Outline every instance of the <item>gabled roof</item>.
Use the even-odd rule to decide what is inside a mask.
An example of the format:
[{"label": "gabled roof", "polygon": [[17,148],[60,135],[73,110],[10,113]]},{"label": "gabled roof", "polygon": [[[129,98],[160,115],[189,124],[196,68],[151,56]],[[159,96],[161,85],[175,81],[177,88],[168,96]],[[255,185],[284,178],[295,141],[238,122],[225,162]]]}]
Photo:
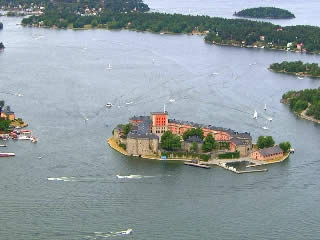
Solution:
[{"label": "gabled roof", "polygon": [[261,155],[265,157],[272,154],[279,154],[283,153],[283,151],[277,144],[276,146],[267,148],[264,148],[258,151]]},{"label": "gabled roof", "polygon": [[191,136],[189,137],[184,141],[189,142],[193,143],[192,142],[202,143],[204,141],[202,139],[197,136]]}]

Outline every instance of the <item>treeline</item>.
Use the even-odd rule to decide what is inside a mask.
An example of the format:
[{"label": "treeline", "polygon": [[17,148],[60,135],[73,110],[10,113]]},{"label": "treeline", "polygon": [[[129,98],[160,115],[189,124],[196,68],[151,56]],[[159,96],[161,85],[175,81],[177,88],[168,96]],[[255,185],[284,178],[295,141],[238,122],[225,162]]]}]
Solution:
[{"label": "treeline", "polygon": [[256,8],[250,8],[239,11],[234,13],[235,16],[244,17],[255,18],[259,18],[278,19],[286,19],[295,18],[295,15],[287,10],[273,7],[260,7]]},{"label": "treeline", "polygon": [[283,101],[289,104],[290,109],[295,112],[300,113],[308,108],[306,114],[318,120],[320,120],[320,88],[316,89],[307,89],[299,91],[290,91],[286,93],[282,96]]},{"label": "treeline", "polygon": [[284,61],[281,63],[274,63],[270,65],[270,69],[277,72],[282,72],[291,74],[295,74],[309,76],[316,77],[320,77],[320,68],[318,64],[316,63],[310,63],[312,64],[306,63],[305,64],[301,61],[296,61],[290,62]]},{"label": "treeline", "polygon": [[4,49],[5,47],[3,43],[1,41],[0,43],[0,50]]},{"label": "treeline", "polygon": [[[97,27],[111,29],[131,29],[141,31],[180,33],[208,33],[204,40],[209,43],[233,45],[253,45],[257,43],[268,48],[272,48],[287,49],[287,45],[290,41],[293,49],[297,43],[303,43],[307,51],[320,53],[320,28],[312,26],[293,26],[283,27],[269,23],[263,22],[252,21],[244,19],[227,19],[215,17],[201,16],[195,16],[176,14],[148,13],[138,13],[128,12],[128,14],[109,11],[106,11],[98,16],[81,16],[65,11],[46,11],[46,14],[41,16],[33,16],[22,21],[23,25],[41,25],[49,27],[67,28],[65,27],[82,28],[86,25],[90,25]],[[261,36],[265,37],[261,41]]]},{"label": "treeline", "polygon": [[3,24],[4,23],[0,22],[0,30],[4,29],[3,28]]},{"label": "treeline", "polygon": [[16,8],[20,6],[23,8],[28,8],[36,5],[39,6],[43,6],[50,10],[57,10],[73,12],[73,13],[77,12],[84,13],[84,9],[87,8],[91,9],[93,8],[97,9],[101,8],[104,9],[108,9],[115,12],[127,12],[131,11],[144,12],[150,10],[147,4],[146,4],[141,0],[103,0],[105,1],[97,0],[31,0],[33,1],[27,0],[0,0],[0,6],[3,6],[9,9]]}]

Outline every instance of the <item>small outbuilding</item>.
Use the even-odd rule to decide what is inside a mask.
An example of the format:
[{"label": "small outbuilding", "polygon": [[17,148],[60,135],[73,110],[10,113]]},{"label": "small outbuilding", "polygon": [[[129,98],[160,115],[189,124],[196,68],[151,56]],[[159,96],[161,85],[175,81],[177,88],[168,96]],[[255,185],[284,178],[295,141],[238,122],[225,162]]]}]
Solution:
[{"label": "small outbuilding", "polygon": [[284,155],[284,153],[282,149],[277,145],[276,146],[267,148],[265,148],[255,151],[250,154],[250,158],[254,159],[255,160],[260,160],[264,161],[268,160],[272,160],[276,158],[283,157]]}]

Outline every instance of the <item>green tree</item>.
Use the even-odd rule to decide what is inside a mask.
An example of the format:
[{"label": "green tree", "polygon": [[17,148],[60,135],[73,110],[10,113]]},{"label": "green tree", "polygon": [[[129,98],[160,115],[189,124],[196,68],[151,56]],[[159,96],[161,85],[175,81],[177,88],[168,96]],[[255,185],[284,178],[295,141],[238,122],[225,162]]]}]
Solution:
[{"label": "green tree", "polygon": [[192,146],[191,146],[190,150],[197,153],[198,151],[198,143],[196,142],[192,142]]},{"label": "green tree", "polygon": [[273,136],[269,136],[263,137],[265,136],[259,136],[257,143],[259,149],[261,149],[274,146],[275,142],[272,137]]},{"label": "green tree", "polygon": [[192,128],[184,132],[183,136],[182,136],[184,140],[186,140],[190,137],[195,136],[199,137],[202,141],[204,137],[203,130],[200,128]]},{"label": "green tree", "polygon": [[280,148],[286,153],[290,150],[291,146],[290,142],[281,142],[279,145]]},{"label": "green tree", "polygon": [[131,127],[133,126],[129,123],[130,124],[127,124],[123,126],[123,131],[126,138],[128,134],[131,130],[133,128]]},{"label": "green tree", "polygon": [[11,121],[6,119],[0,118],[0,130],[6,132],[9,130],[10,125]]},{"label": "green tree", "polygon": [[203,142],[202,148],[203,152],[210,152],[214,149],[216,148],[216,144],[215,140],[212,135],[213,134],[208,134],[206,138],[205,139],[204,144]]},{"label": "green tree", "polygon": [[181,148],[181,145],[180,136],[174,134],[170,131],[167,131],[162,135],[161,140],[161,147],[166,150],[169,151],[175,151]]}]

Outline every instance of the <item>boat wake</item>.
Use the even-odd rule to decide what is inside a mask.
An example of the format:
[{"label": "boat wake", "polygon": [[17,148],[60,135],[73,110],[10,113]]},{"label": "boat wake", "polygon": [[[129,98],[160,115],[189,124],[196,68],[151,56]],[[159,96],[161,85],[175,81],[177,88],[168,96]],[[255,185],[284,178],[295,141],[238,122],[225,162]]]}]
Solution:
[{"label": "boat wake", "polygon": [[69,182],[76,181],[75,177],[57,177],[55,178],[48,178],[48,181],[60,181]]},{"label": "boat wake", "polygon": [[153,178],[156,176],[151,176],[135,175],[129,175],[125,176],[117,175],[115,176],[119,179],[136,179],[149,178]]},{"label": "boat wake", "polygon": [[119,236],[125,235],[129,235],[133,233],[132,232],[133,230],[129,228],[129,229],[123,231],[115,232],[95,232],[91,235],[87,236],[87,239],[100,239]]}]

